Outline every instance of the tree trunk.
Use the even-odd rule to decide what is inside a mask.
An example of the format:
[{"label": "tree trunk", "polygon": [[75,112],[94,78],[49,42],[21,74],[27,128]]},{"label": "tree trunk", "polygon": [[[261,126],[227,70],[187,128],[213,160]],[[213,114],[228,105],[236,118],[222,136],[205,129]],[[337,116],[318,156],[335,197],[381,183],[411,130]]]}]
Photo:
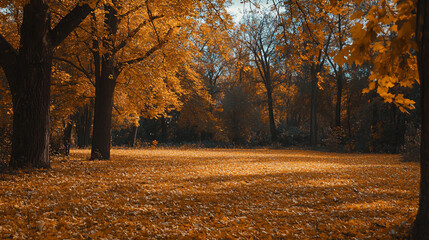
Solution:
[{"label": "tree trunk", "polygon": [[84,148],[85,146],[85,110],[83,110],[81,109],[78,113],[77,117],[76,126],[77,144],[78,148]]},{"label": "tree trunk", "polygon": [[50,29],[50,13],[48,4],[44,1],[33,1],[24,7],[24,17],[21,30],[21,46],[18,57],[18,69],[16,81],[11,85],[13,105],[13,123],[12,154],[10,162],[10,166],[17,168],[50,168],[49,149],[49,116],[50,94],[51,70],[53,51],[48,36]]},{"label": "tree trunk", "polygon": [[31,0],[26,2],[23,12],[23,20],[20,31],[20,48],[18,53],[0,33],[0,63],[7,77],[12,95],[13,109],[13,125],[12,152],[10,166],[16,168],[50,168],[49,151],[49,116],[50,94],[51,70],[53,54],[54,49],[77,27],[92,10],[88,4],[79,4],[58,22],[55,27],[51,30],[51,14],[47,0]]},{"label": "tree trunk", "polygon": [[[102,54],[100,74],[99,78],[96,77],[96,92],[94,114],[93,136],[91,154],[91,159],[110,159],[111,135],[111,127],[113,106],[114,90],[118,73],[115,68],[115,54],[113,50]],[[105,5],[106,14],[105,17],[105,24],[109,33],[103,40],[103,45],[108,46],[115,46],[115,38],[118,28],[119,21],[117,15],[117,11],[115,7],[109,5]]]},{"label": "tree trunk", "polygon": [[85,106],[81,109],[78,116],[76,125],[77,139],[77,146],[80,148],[84,148],[90,145],[90,141],[92,121],[92,103],[91,105]]},{"label": "tree trunk", "polygon": [[161,119],[160,117],[161,125],[161,139],[160,139],[163,143],[167,142],[167,123],[165,118],[163,116]]},{"label": "tree trunk", "polygon": [[337,91],[336,102],[335,121],[335,126],[337,127],[341,127],[341,110],[342,98],[343,82],[343,78],[342,73],[343,75],[342,67],[339,67],[337,79]]},{"label": "tree trunk", "polygon": [[416,34],[419,46],[418,61],[418,66],[421,85],[421,119],[422,123],[421,136],[421,155],[420,159],[421,175],[420,186],[419,207],[412,231],[412,239],[421,239],[425,240],[429,239],[429,51],[427,43],[429,42],[429,0],[419,0],[417,4],[418,13],[417,14],[417,23]]},{"label": "tree trunk", "polygon": [[318,146],[317,145],[317,118],[318,88],[318,80],[313,66],[312,74],[311,75],[312,79],[311,84],[311,101],[310,130],[310,142],[312,147]]},{"label": "tree trunk", "polygon": [[63,142],[64,148],[64,152],[63,152],[65,156],[68,156],[70,152],[71,140],[72,130],[73,126],[73,122],[71,120],[66,126],[64,130]]},{"label": "tree trunk", "polygon": [[350,142],[352,138],[351,133],[351,94],[350,92],[347,100],[347,126],[348,138]]},{"label": "tree trunk", "polygon": [[278,141],[277,140],[277,134],[275,122],[274,116],[272,92],[271,87],[267,87],[267,98],[269,118],[270,126],[271,141],[274,142]]},{"label": "tree trunk", "polygon": [[86,107],[85,112],[86,112],[85,115],[86,119],[85,120],[85,125],[84,142],[85,146],[89,146],[91,143],[91,134],[93,119],[93,111],[94,105],[92,99],[90,105]]},{"label": "tree trunk", "polygon": [[96,83],[96,92],[94,114],[93,134],[91,154],[91,159],[110,159],[111,135],[111,128],[112,118],[113,104],[115,81],[115,77],[108,77],[112,75],[110,70],[113,66],[112,59],[103,59],[102,68],[103,69],[101,78]]},{"label": "tree trunk", "polygon": [[138,126],[133,125],[132,128],[132,130],[130,134],[130,141],[129,146],[131,147],[135,147],[136,143],[137,136],[138,130]]}]

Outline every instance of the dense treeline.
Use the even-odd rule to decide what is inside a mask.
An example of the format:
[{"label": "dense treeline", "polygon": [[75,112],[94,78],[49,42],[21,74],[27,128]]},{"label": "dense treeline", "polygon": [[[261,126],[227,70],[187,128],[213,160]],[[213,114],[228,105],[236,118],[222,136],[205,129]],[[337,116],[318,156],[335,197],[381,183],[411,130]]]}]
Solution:
[{"label": "dense treeline", "polygon": [[[397,101],[388,100],[379,93],[369,92],[368,85],[377,63],[368,61],[361,65],[336,59],[343,49],[350,46],[352,31],[351,15],[361,9],[372,9],[365,2],[351,6],[327,3],[323,6],[313,6],[305,0],[300,3],[272,2],[271,9],[257,8],[246,13],[238,24],[233,24],[230,17],[224,10],[224,1],[220,1],[217,5],[201,4],[192,11],[205,11],[208,17],[193,17],[200,24],[175,18],[192,8],[181,2],[182,8],[168,16],[160,13],[166,10],[153,3],[114,2],[110,4],[101,4],[91,14],[65,41],[55,52],[53,59],[50,138],[51,152],[67,151],[71,147],[92,147],[92,158],[109,158],[110,144],[117,146],[138,146],[151,144],[154,140],[166,144],[203,143],[207,146],[260,146],[274,144],[280,146],[309,146],[336,151],[385,152],[394,153],[416,151],[419,134],[419,104],[410,105],[419,101],[418,84],[413,84],[411,88],[395,87],[390,91],[394,94],[402,93],[411,103],[399,110]],[[9,148],[12,114],[7,78],[3,75],[2,115],[3,153]],[[13,26],[22,21],[22,3],[6,4],[4,34],[14,42]],[[51,4],[52,10],[59,16],[67,14],[67,7],[59,8]],[[322,7],[326,7],[338,15],[316,13]],[[289,13],[286,8],[302,9]],[[110,135],[111,126],[114,134]]]}]

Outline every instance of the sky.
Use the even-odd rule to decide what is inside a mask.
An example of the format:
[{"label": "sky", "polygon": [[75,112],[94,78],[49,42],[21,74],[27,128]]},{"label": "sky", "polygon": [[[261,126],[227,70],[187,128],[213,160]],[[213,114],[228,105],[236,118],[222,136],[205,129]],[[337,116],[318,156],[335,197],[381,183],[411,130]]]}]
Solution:
[{"label": "sky", "polygon": [[235,22],[239,22],[243,14],[244,6],[244,4],[240,3],[240,0],[232,0],[232,6],[228,7],[227,9],[230,14],[234,17]]},{"label": "sky", "polygon": [[[249,11],[250,9],[250,3],[245,3],[247,4],[240,3],[240,0],[232,0],[232,5],[229,7],[227,9],[232,16],[234,17],[234,21],[237,23],[239,22],[245,10]],[[262,7],[267,6],[270,4],[266,3],[268,1],[260,1],[260,3],[259,3]],[[254,10],[254,7],[253,8]]]}]

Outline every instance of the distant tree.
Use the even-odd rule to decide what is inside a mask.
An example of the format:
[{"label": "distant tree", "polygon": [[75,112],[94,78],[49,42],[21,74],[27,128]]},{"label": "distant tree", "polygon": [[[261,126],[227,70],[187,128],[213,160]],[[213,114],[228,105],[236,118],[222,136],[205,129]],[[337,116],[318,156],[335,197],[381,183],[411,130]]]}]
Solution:
[{"label": "distant tree", "polygon": [[329,27],[331,22],[329,13],[325,10],[328,6],[328,2],[321,2],[315,3],[310,0],[288,1],[273,1],[282,30],[278,36],[282,40],[279,45],[281,46],[283,53],[286,53],[291,57],[285,58],[288,64],[292,70],[298,73],[308,71],[311,84],[310,115],[310,144],[315,147],[318,142],[318,124],[317,120],[318,112],[318,101],[320,83],[322,79],[321,76],[325,68],[325,64],[327,59],[328,49],[331,43],[333,34]]},{"label": "distant tree", "polygon": [[275,70],[276,66],[275,65],[279,63],[279,54],[276,48],[278,44],[277,36],[278,32],[277,24],[274,18],[270,14],[266,13],[260,17],[256,14],[251,14],[245,19],[244,28],[244,40],[252,56],[255,65],[266,91],[266,98],[268,109],[269,120],[271,139],[272,143],[278,141],[278,136],[274,114],[274,105],[273,94],[275,82],[279,80]]}]

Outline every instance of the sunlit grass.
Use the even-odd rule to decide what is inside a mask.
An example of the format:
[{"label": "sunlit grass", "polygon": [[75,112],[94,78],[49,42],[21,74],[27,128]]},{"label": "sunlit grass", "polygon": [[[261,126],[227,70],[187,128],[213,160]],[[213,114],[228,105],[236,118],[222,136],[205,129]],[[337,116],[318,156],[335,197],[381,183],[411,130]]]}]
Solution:
[{"label": "sunlit grass", "polygon": [[13,237],[17,239],[34,238],[112,239],[183,238],[217,239],[221,238],[292,239],[384,239],[398,236],[405,232],[417,210],[418,184],[418,165],[414,163],[402,163],[398,155],[341,154],[292,150],[225,150],[217,149],[203,150],[154,149],[134,150],[117,149],[112,151],[112,161],[89,161],[89,150],[73,150],[70,158],[54,158],[52,170],[6,175],[0,175],[0,238]]}]

